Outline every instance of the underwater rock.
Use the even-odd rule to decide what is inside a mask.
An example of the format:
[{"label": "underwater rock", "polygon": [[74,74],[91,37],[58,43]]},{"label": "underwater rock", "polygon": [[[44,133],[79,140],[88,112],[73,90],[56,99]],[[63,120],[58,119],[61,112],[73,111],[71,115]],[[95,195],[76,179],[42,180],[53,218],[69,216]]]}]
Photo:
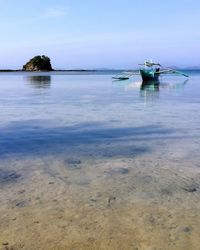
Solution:
[{"label": "underwater rock", "polygon": [[108,199],[108,206],[109,208],[112,204],[113,203],[116,201],[116,197],[114,196],[110,196]]},{"label": "underwater rock", "polygon": [[71,164],[76,165],[81,164],[81,160],[72,159],[68,159],[64,161],[68,164]]},{"label": "underwater rock", "polygon": [[184,227],[182,231],[186,233],[190,233],[193,229],[190,227],[185,227],[185,229]]},{"label": "underwater rock", "polygon": [[26,207],[27,205],[27,201],[21,201],[17,203],[16,202],[16,207]]},{"label": "underwater rock", "polygon": [[21,175],[16,173],[17,172],[11,171],[6,171],[8,170],[4,171],[6,170],[0,170],[0,183],[3,183],[15,181],[19,178],[21,177]]},{"label": "underwater rock", "polygon": [[198,191],[197,190],[196,186],[191,186],[187,187],[185,187],[182,189],[188,192],[192,192],[191,193]]},{"label": "underwater rock", "polygon": [[8,242],[4,242],[3,241],[2,245],[6,246],[10,244]]},{"label": "underwater rock", "polygon": [[123,167],[119,168],[110,169],[106,171],[104,171],[104,173],[112,175],[113,174],[128,174],[129,173],[129,169],[127,168],[121,168]]},{"label": "underwater rock", "polygon": [[80,164],[82,163],[81,160],[75,159],[67,159],[66,161],[65,159],[65,164],[69,165],[70,168],[75,169],[80,169],[81,168]]}]

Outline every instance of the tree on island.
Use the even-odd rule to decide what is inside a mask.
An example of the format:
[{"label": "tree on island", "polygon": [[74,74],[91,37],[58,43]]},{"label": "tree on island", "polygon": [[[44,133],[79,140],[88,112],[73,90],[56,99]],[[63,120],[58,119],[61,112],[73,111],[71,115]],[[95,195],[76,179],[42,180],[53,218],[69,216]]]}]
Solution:
[{"label": "tree on island", "polygon": [[28,71],[51,71],[53,70],[51,65],[50,58],[44,55],[40,56],[41,55],[37,56],[36,56],[31,59],[24,65],[23,66],[23,70]]}]

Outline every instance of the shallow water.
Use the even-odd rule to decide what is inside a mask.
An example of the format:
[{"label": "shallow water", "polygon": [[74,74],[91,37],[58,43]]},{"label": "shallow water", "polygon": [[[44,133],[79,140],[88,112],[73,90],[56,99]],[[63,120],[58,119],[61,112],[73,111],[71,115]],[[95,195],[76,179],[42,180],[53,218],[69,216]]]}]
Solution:
[{"label": "shallow water", "polygon": [[0,248],[5,249],[137,249],[182,249],[200,249],[200,126],[200,97],[200,72],[190,72],[190,80],[178,76],[164,76],[158,86],[141,87],[140,78],[135,76],[130,80],[111,82],[112,73],[68,74],[59,72],[49,73],[21,73],[0,73],[0,80],[0,186]]}]

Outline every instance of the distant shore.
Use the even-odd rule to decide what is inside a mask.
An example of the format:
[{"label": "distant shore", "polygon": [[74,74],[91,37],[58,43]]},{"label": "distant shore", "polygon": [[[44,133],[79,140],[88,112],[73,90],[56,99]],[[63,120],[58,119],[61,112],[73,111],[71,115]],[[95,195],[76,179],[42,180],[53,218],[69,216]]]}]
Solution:
[{"label": "distant shore", "polygon": [[[41,72],[104,72],[108,71],[107,72],[111,71],[115,72],[116,70],[116,72],[127,71],[136,71],[139,69],[69,69],[65,70],[59,69],[55,69],[51,71],[31,71],[19,69],[0,69],[0,72],[30,72],[34,73]],[[187,68],[189,69],[183,68],[185,69],[179,69],[177,70],[186,71],[200,71],[200,69],[193,69]]]},{"label": "distant shore", "polygon": [[96,70],[79,70],[75,69],[65,70],[59,70],[45,71],[31,71],[23,70],[17,69],[19,70],[5,69],[0,69],[0,72],[52,72],[56,71],[63,72],[89,72],[87,71],[92,72],[98,71]]}]

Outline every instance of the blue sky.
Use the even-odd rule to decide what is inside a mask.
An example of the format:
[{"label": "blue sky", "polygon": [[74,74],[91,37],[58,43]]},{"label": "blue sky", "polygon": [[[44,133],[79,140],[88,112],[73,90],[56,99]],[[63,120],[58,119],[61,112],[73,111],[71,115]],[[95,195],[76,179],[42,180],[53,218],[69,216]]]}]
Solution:
[{"label": "blue sky", "polygon": [[33,56],[43,54],[47,55],[51,58],[53,67],[60,69],[83,68],[134,68],[145,59],[152,59],[166,65],[176,65],[182,67],[200,65],[200,59],[199,55],[200,49],[200,0],[170,0],[166,1],[156,0],[142,0],[138,1],[130,0],[38,0],[31,1],[19,0],[0,0],[0,29],[1,33],[0,48],[0,68],[21,68],[24,63]]}]

